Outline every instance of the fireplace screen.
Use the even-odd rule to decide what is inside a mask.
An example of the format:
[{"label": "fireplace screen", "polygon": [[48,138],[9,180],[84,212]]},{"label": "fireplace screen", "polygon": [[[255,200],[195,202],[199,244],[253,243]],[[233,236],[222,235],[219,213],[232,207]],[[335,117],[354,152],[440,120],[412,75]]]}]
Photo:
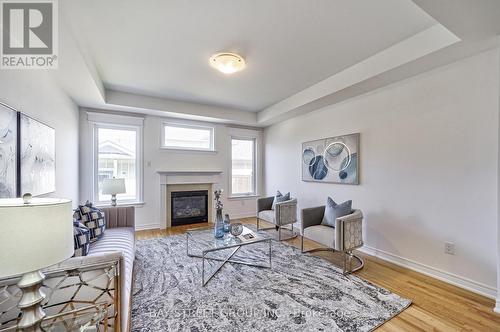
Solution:
[{"label": "fireplace screen", "polygon": [[184,191],[180,192],[171,192],[171,218],[173,226],[204,222],[208,222],[208,191]]}]

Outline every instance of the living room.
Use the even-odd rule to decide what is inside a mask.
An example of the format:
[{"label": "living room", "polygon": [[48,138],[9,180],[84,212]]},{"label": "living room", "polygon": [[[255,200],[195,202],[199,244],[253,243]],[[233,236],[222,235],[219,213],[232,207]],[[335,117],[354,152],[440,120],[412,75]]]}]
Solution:
[{"label": "living room", "polygon": [[499,130],[500,126],[500,2],[493,0],[411,0],[225,1],[155,1],[144,3],[127,0],[20,1],[0,0],[2,35],[0,81],[0,331],[30,330],[71,331],[262,331],[266,330],[331,331],[500,330]]}]

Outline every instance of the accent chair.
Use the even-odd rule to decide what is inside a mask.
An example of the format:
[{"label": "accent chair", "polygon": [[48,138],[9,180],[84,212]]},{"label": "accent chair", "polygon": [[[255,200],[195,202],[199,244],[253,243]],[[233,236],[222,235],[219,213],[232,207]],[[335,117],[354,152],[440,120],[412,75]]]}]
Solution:
[{"label": "accent chair", "polygon": [[[325,206],[314,207],[302,209],[301,213],[302,221],[301,226],[302,234],[301,249],[302,253],[318,251],[339,251],[343,253],[343,274],[345,275],[360,270],[364,265],[363,260],[358,256],[353,254],[353,250],[363,246],[362,229],[363,213],[359,210],[352,210],[351,214],[335,219],[335,227],[327,226],[322,224],[323,217],[325,212]],[[324,245],[327,248],[320,248],[304,251],[304,237]],[[352,270],[352,257],[356,258],[361,265]]]},{"label": "accent chair", "polygon": [[[272,208],[274,196],[259,198],[257,201],[257,230],[265,230],[276,229],[278,232],[278,241],[293,239],[299,235],[293,231],[293,223],[297,222],[297,199],[294,198],[286,201],[276,203],[274,210]],[[275,225],[274,227],[264,228],[259,228],[261,219]],[[282,239],[282,228],[292,232],[290,236]],[[291,230],[283,226],[287,226],[291,224]]]}]

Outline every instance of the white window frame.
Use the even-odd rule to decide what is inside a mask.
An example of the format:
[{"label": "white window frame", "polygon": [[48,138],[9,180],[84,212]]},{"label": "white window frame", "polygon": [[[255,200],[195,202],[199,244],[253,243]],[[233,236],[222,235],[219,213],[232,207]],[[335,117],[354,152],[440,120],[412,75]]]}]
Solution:
[{"label": "white window frame", "polygon": [[[257,179],[258,175],[257,168],[257,137],[231,135],[229,138],[229,181],[229,198],[236,198],[253,197],[257,196],[258,189],[257,186]],[[232,158],[232,140],[240,140],[253,141],[253,180],[252,178],[253,184],[253,192],[243,193],[233,193],[232,190]]]},{"label": "white window frame", "polygon": [[99,199],[98,184],[98,129],[107,129],[128,130],[136,132],[136,199],[118,199],[117,204],[122,205],[143,204],[143,157],[142,144],[143,140],[142,125],[113,124],[105,122],[92,122],[92,138],[93,142],[92,146],[93,166],[93,189],[92,187],[93,202],[98,206],[103,206],[111,204],[109,200],[101,201]]},{"label": "white window frame", "polygon": [[[211,126],[202,125],[194,124],[188,124],[176,122],[171,122],[165,121],[167,122],[162,122],[161,129],[161,137],[160,148],[169,150],[192,151],[198,151],[215,152],[215,128]],[[166,126],[182,128],[191,129],[204,129],[210,131],[210,147],[205,149],[206,148],[199,148],[181,147],[171,146],[165,145],[165,128]]]}]

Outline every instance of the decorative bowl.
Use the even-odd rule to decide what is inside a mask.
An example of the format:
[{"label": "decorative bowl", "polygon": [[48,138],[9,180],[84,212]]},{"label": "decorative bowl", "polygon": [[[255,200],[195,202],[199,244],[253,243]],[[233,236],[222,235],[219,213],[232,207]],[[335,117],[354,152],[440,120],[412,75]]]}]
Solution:
[{"label": "decorative bowl", "polygon": [[241,235],[243,231],[243,227],[241,223],[235,223],[230,225],[230,231],[231,235],[236,236],[237,236]]}]

